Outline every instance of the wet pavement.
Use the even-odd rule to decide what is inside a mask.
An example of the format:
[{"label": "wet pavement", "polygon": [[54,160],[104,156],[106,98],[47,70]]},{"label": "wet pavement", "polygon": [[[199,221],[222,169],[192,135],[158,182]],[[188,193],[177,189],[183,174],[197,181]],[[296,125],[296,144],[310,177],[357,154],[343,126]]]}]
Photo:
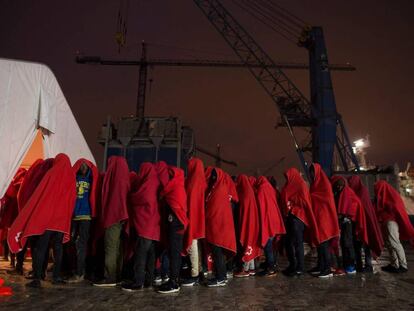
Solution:
[{"label": "wet pavement", "polygon": [[[208,288],[204,286],[199,286],[188,288],[182,288],[180,293],[166,295],[159,294],[152,290],[146,290],[134,293],[126,293],[117,288],[96,288],[86,282],[81,284],[74,285],[52,286],[49,281],[43,282],[43,289],[27,289],[24,285],[27,281],[24,277],[7,275],[8,263],[0,261],[0,278],[4,278],[7,285],[13,288],[14,294],[10,297],[0,297],[0,310],[32,310],[76,310],[80,311],[93,310],[188,310],[332,310],[414,310],[414,250],[407,247],[407,252],[409,272],[404,274],[390,274],[378,271],[380,266],[388,264],[387,257],[382,258],[374,265],[377,273],[368,275],[360,274],[321,280],[308,275],[300,278],[288,278],[279,273],[276,277],[267,278],[258,276],[245,279],[231,279],[227,287],[217,288]],[[283,257],[280,263],[282,267],[286,266],[286,261]],[[307,264],[309,269],[312,263],[308,261]]]}]

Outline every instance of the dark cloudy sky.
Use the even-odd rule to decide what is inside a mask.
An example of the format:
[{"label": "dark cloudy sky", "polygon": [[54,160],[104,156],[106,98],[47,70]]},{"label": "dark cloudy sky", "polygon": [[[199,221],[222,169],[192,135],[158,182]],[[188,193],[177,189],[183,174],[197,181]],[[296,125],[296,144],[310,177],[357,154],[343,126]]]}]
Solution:
[{"label": "dark cloudy sky", "polygon": [[[106,1],[0,0],[0,57],[29,60],[47,64],[54,72],[86,138],[98,162],[102,160],[102,148],[96,144],[96,136],[107,115],[118,117],[135,112],[138,68],[91,66],[79,65],[74,62],[75,51],[115,58],[133,58],[139,56],[140,40],[156,44],[149,47],[149,56],[155,58],[177,58],[236,59],[231,50],[191,0],[130,0],[127,46],[119,55],[114,38],[119,1]],[[404,163],[414,159],[413,86],[414,59],[413,20],[414,0],[351,0],[345,1],[309,0],[280,0],[279,3],[312,25],[324,27],[331,63],[351,62],[359,69],[355,72],[332,73],[338,109],[343,115],[352,140],[370,134],[372,146],[369,150],[368,159],[378,164]],[[277,109],[247,70],[170,68],[155,68],[150,72],[153,82],[147,105],[147,115],[173,115],[181,117],[184,123],[194,127],[198,144],[213,150],[216,143],[222,143],[224,157],[239,163],[239,170],[252,174],[256,168],[268,168],[283,156],[287,157],[284,163],[272,173],[279,174],[286,166],[299,165],[286,129],[273,130],[278,118]],[[300,48],[253,22],[228,0],[223,1],[276,61],[307,62],[307,52]],[[307,96],[308,93],[308,72],[286,72]]]}]

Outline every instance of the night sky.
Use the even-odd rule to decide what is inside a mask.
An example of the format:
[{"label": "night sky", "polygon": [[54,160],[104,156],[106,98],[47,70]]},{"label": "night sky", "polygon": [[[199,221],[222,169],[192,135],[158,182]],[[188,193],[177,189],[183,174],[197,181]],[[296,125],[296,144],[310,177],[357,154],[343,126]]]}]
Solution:
[{"label": "night sky", "polygon": [[[108,114],[115,118],[135,113],[138,68],[77,65],[74,60],[76,52],[80,51],[85,55],[99,55],[103,57],[134,59],[140,54],[140,42],[145,39],[149,44],[149,58],[201,59],[217,59],[238,60],[232,51],[191,0],[130,0],[127,46],[118,54],[115,36],[119,1],[104,1],[0,0],[0,57],[34,61],[47,64],[54,72],[77,120],[98,162],[102,161],[102,148],[96,142],[97,133]],[[414,147],[413,139],[414,127],[413,83],[414,61],[413,18],[414,0],[363,0],[333,1],[319,0],[295,1],[281,0],[277,2],[315,27],[323,25],[331,63],[350,63],[358,67],[356,72],[333,72],[333,80],[338,109],[343,116],[352,141],[369,134],[372,146],[368,151],[368,160],[377,164],[392,164],[396,162],[405,167],[407,161],[413,161]],[[146,114],[152,116],[178,116],[195,130],[197,143],[214,151],[216,143],[221,143],[223,157],[239,163],[239,168],[223,167],[233,173],[242,172],[253,174],[257,168],[266,169],[286,155],[286,160],[271,173],[278,175],[287,167],[299,165],[287,129],[273,130],[279,116],[273,103],[246,69],[222,69],[166,68],[156,67],[149,74],[153,81],[148,97]],[[229,1],[222,1],[276,61],[307,62],[307,52],[257,24]],[[285,71],[303,92],[308,95],[308,71]],[[206,159],[207,165],[214,162],[210,159]]]}]

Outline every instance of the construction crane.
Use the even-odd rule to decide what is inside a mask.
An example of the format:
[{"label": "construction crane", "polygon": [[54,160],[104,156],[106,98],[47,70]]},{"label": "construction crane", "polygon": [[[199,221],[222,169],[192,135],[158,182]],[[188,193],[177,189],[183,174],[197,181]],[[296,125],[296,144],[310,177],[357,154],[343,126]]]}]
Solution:
[{"label": "construction crane", "polygon": [[206,155],[214,159],[215,159],[215,166],[221,168],[221,164],[223,163],[229,165],[237,167],[238,166],[236,162],[227,160],[222,158],[221,155],[221,146],[222,145],[218,144],[216,146],[216,151],[215,155],[214,153],[203,148],[199,146],[196,147],[196,151],[197,151]]},{"label": "construction crane", "polygon": [[[322,27],[304,27],[299,43],[308,50],[309,54],[311,85],[311,100],[309,101],[274,61],[256,41],[218,0],[194,0],[194,2],[242,61],[277,106],[281,119],[281,125],[287,126],[295,142],[295,146],[304,171],[308,176],[308,167],[311,161],[320,163],[325,172],[330,176],[333,171],[333,162],[335,148],[340,159],[344,170],[350,170],[350,162],[355,170],[359,170],[359,165],[354,153],[341,116],[337,111],[332,85],[326,48]],[[269,16],[257,10],[259,7],[258,2],[246,3],[245,6],[239,4],[243,9],[247,8],[252,15],[262,14],[261,22],[270,23],[264,18]],[[310,134],[310,138],[303,144],[298,143],[295,132],[299,128],[307,130]],[[286,20],[293,20],[289,14],[283,13]],[[274,2],[268,0],[267,4],[274,8]],[[301,26],[295,19],[294,24]]]}]

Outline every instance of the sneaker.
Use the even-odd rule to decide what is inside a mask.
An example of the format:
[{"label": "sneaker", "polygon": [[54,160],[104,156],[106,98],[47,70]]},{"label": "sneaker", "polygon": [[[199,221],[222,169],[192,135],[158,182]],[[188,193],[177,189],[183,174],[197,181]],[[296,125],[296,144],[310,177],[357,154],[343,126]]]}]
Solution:
[{"label": "sneaker", "polygon": [[30,282],[28,284],[27,282],[25,286],[27,287],[34,288],[41,288],[41,284],[40,280],[36,279],[34,279]]},{"label": "sneaker", "polygon": [[103,279],[103,280],[96,282],[93,283],[93,286],[100,287],[114,287],[118,284],[114,281],[113,281],[107,279]]},{"label": "sneaker", "polygon": [[157,276],[154,280],[154,284],[157,286],[161,285],[162,283],[162,278],[159,276]]},{"label": "sneaker", "polygon": [[84,277],[82,274],[81,276],[77,275],[73,275],[71,278],[67,279],[67,282],[70,283],[79,283],[84,281]]},{"label": "sneaker", "polygon": [[322,272],[318,275],[317,276],[317,277],[322,279],[327,278],[333,277],[333,275],[334,275],[330,269],[329,270]]},{"label": "sneaker", "polygon": [[400,273],[404,273],[408,272],[408,269],[402,266],[401,266],[398,268],[399,272]]},{"label": "sneaker", "polygon": [[57,279],[53,279],[51,283],[54,285],[64,285],[67,283],[61,278],[55,278]]},{"label": "sneaker", "polygon": [[223,280],[211,279],[213,280],[209,280],[207,284],[207,287],[222,287],[227,285],[227,280]]},{"label": "sneaker", "polygon": [[386,272],[393,273],[397,273],[401,272],[398,270],[400,269],[393,266],[390,263],[389,265],[382,267],[381,266],[381,270]]},{"label": "sneaker", "polygon": [[171,280],[164,284],[162,284],[158,290],[158,293],[167,294],[172,293],[176,293],[180,291],[180,286],[175,282]]},{"label": "sneaker", "polygon": [[304,276],[304,272],[302,271],[295,271],[295,275],[293,276],[297,277],[301,277]]},{"label": "sneaker", "polygon": [[346,275],[346,271],[344,269],[340,268],[336,268],[333,272],[333,275],[336,276],[342,276]]},{"label": "sneaker", "polygon": [[162,278],[162,282],[160,283],[164,284],[168,282],[170,280],[168,275],[167,275],[163,277]]},{"label": "sneaker", "polygon": [[319,276],[319,275],[321,272],[319,268],[319,266],[318,268],[317,266],[307,271],[308,273],[315,276]]},{"label": "sneaker", "polygon": [[228,279],[232,279],[235,275],[232,271],[228,271],[226,274],[226,278]]},{"label": "sneaker", "polygon": [[271,277],[277,276],[277,274],[275,270],[273,269],[268,269],[264,270],[257,274],[260,276]]},{"label": "sneaker", "polygon": [[129,282],[131,283],[125,283],[121,285],[121,289],[124,291],[129,292],[134,292],[139,291],[144,289],[142,288],[144,288],[142,284],[138,284],[134,282]]},{"label": "sneaker", "polygon": [[199,284],[199,278],[197,277],[191,277],[189,278],[184,280],[181,284],[183,287],[188,287],[195,286]]},{"label": "sneaker", "polygon": [[234,275],[235,278],[240,278],[249,277],[250,275],[251,274],[247,271],[242,270],[242,271],[238,272],[237,271]]},{"label": "sneaker", "polygon": [[254,270],[249,270],[249,275],[251,276],[255,276],[256,275],[256,271]]},{"label": "sneaker", "polygon": [[345,268],[346,274],[356,274],[356,270],[354,266],[349,266]]}]

